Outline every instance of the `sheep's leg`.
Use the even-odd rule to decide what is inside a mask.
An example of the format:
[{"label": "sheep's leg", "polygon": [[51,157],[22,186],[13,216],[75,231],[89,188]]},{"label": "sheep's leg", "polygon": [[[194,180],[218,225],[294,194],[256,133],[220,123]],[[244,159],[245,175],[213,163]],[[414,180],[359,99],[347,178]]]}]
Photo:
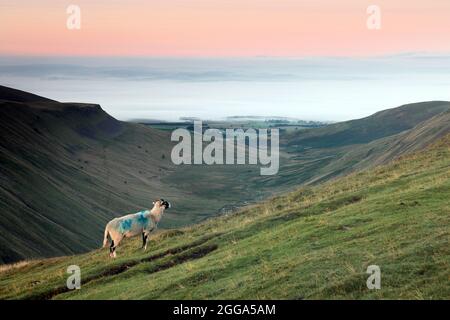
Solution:
[{"label": "sheep's leg", "polygon": [[114,243],[114,240],[111,241],[110,250],[110,257],[115,257],[116,255],[115,251],[116,247]]},{"label": "sheep's leg", "polygon": [[145,248],[147,240],[147,235],[144,230],[142,233],[142,248]]},{"label": "sheep's leg", "polygon": [[144,252],[147,248],[147,245],[149,232],[144,230],[142,234],[143,243],[142,248],[143,246]]},{"label": "sheep's leg", "polygon": [[149,234],[155,230],[156,230],[156,225],[153,225],[151,228],[143,231],[143,244],[144,252],[147,248],[148,238]]},{"label": "sheep's leg", "polygon": [[112,241],[110,249],[110,256],[114,258],[116,257],[116,249],[120,243],[123,238],[123,235],[120,235],[118,238],[114,239],[112,239]]}]

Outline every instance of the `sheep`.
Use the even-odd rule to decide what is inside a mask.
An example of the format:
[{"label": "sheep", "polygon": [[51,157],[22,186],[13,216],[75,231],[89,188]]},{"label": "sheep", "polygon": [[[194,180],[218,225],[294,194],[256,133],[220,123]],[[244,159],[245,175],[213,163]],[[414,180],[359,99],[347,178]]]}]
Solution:
[{"label": "sheep", "polygon": [[156,229],[158,224],[161,219],[165,209],[171,208],[171,204],[163,199],[160,199],[153,202],[154,207],[150,210],[144,210],[134,214],[130,214],[116,218],[108,222],[105,228],[104,235],[103,247],[108,246],[108,235],[111,239],[110,250],[110,257],[115,258],[116,256],[116,248],[125,237],[133,237],[142,234],[142,238],[143,242],[142,247],[145,251],[147,247],[147,239],[149,234]]}]

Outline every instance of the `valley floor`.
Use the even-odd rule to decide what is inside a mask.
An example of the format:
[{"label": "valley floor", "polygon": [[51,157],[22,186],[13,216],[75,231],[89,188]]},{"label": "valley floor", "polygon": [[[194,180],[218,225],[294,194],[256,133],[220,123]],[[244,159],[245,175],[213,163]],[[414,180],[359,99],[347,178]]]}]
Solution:
[{"label": "valley floor", "polygon": [[[389,164],[312,187],[305,187],[281,197],[277,197],[257,205],[246,207],[234,214],[211,219],[192,227],[168,231],[155,235],[147,252],[140,250],[140,239],[125,241],[118,251],[118,258],[114,260],[108,257],[108,249],[99,249],[87,254],[33,261],[15,266],[4,267],[0,273],[0,298],[5,299],[281,299],[450,299],[450,135],[421,152],[404,157]],[[71,264],[81,267],[81,290],[69,291],[66,287],[67,269]],[[368,265],[378,265],[381,270],[381,290],[369,290],[366,285],[368,276],[366,272]]]}]

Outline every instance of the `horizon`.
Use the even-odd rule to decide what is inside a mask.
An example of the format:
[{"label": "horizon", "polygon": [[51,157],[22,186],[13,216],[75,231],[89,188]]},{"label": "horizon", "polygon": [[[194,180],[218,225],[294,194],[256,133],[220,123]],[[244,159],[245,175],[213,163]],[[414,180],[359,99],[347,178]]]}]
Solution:
[{"label": "horizon", "polygon": [[415,102],[435,100],[450,100],[450,19],[450,1],[436,0],[431,4],[418,0],[380,0],[375,4],[358,0],[344,0],[337,3],[330,0],[305,1],[299,0],[249,0],[244,2],[236,0],[205,1],[201,0],[133,0],[125,2],[100,0],[56,1],[44,0],[39,2],[3,0],[0,6],[0,19],[5,27],[0,29],[0,83],[62,101],[71,101],[97,103],[113,116],[121,120],[144,118],[172,121],[184,117],[215,119],[247,113],[252,115],[291,117],[315,121],[342,121],[364,117],[384,109]]},{"label": "horizon", "polygon": [[287,117],[316,121],[342,121],[361,118],[385,109],[416,102],[438,100],[450,101],[450,55],[423,53],[408,53],[404,54],[362,58],[334,57],[285,58],[281,57],[229,58],[130,57],[10,57],[0,56],[0,84],[12,87],[64,102],[80,102],[100,104],[104,110],[120,120],[151,119],[174,121],[182,117],[195,117],[212,120],[239,115],[243,112],[256,116],[275,117]]}]

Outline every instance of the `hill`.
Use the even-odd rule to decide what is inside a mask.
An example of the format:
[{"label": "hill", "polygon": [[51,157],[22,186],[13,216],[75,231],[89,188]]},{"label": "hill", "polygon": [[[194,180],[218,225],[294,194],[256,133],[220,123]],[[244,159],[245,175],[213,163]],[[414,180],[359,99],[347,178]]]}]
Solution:
[{"label": "hill", "polygon": [[[306,186],[288,194],[245,208],[234,214],[212,219],[191,227],[169,231],[152,237],[149,252],[139,250],[139,240],[128,240],[118,251],[119,259],[109,259],[107,249],[99,249],[87,254],[26,262],[13,266],[4,267],[0,273],[0,298],[57,299],[188,299],[196,298],[217,299],[329,299],[333,298],[356,299],[378,298],[405,299],[450,299],[449,276],[450,250],[448,244],[450,237],[450,135],[446,135],[424,150],[407,155],[381,166],[313,186]],[[73,264],[80,265],[82,274],[82,289],[69,292],[66,287],[66,268]],[[366,286],[368,265],[378,265],[382,271],[381,290],[368,290]]]},{"label": "hill", "polygon": [[301,148],[316,148],[339,147],[350,145],[363,144],[368,143],[381,138],[394,135],[413,128],[417,125],[443,112],[450,110],[450,103],[443,101],[426,102],[409,104],[394,108],[381,111],[365,118],[333,124],[313,130],[308,130],[299,135],[287,138],[289,146],[295,145]]},{"label": "hill", "polygon": [[[387,163],[398,157],[421,149],[450,132],[450,102],[434,101],[410,104],[382,111],[365,118],[327,125],[322,127],[303,130],[291,130],[280,133],[280,170],[276,176],[260,176],[258,168],[251,166],[216,166],[208,167],[208,174],[204,175],[204,166],[188,166],[172,172],[163,178],[163,182],[174,185],[181,185],[197,194],[209,195],[207,197],[225,197],[229,203],[249,203],[291,190],[299,186],[319,183],[360,170]],[[217,181],[211,183],[211,177],[218,177]],[[191,182],[193,176],[197,182],[194,186]]]},{"label": "hill", "polygon": [[398,157],[421,149],[450,132],[449,112],[450,102],[435,101],[404,105],[400,107],[382,111],[366,118],[337,123],[323,127],[288,133],[281,140],[282,148],[285,152],[285,160],[281,162],[280,173],[274,181],[266,181],[267,185],[282,185],[286,187],[302,184],[314,184],[378,165],[385,164]]},{"label": "hill", "polygon": [[163,154],[170,154],[170,146],[163,142],[168,138],[166,134],[139,125],[120,122],[110,116],[96,104],[61,103],[10,88],[0,87],[0,133],[2,137],[0,144],[0,208],[1,212],[0,237],[0,262],[10,262],[28,258],[85,252],[99,246],[98,234],[104,228],[105,222],[121,212],[148,207],[151,200],[161,196],[163,189],[159,178],[171,167],[170,160],[161,158]]}]

